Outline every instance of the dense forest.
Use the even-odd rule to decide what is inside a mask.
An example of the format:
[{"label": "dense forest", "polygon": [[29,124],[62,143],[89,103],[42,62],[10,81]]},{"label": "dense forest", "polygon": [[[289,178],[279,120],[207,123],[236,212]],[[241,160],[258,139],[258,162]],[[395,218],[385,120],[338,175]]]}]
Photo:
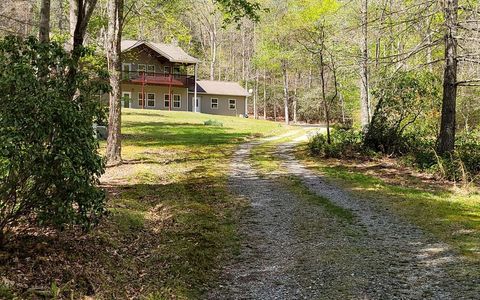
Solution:
[{"label": "dense forest", "polygon": [[[110,103],[110,124],[118,124],[119,111],[114,104],[121,96],[117,76],[113,76],[121,64],[117,47],[120,39],[131,39],[178,44],[202,61],[199,70],[200,78],[240,82],[253,93],[249,100],[249,109],[251,117],[298,122],[326,122],[330,144],[330,124],[354,125],[366,132],[372,126],[367,140],[375,150],[396,151],[390,144],[401,136],[415,133],[428,138],[438,138],[435,148],[441,154],[454,151],[456,132],[469,133],[477,127],[480,115],[479,103],[478,36],[479,32],[478,5],[475,1],[426,1],[419,3],[408,1],[310,1],[306,0],[292,1],[170,1],[151,0],[147,1],[85,1],[86,15],[82,40],[95,51],[97,65],[109,66],[113,91]],[[75,43],[75,1],[43,1],[7,1],[2,4],[1,34],[36,35],[38,30],[43,31],[40,5],[48,4],[50,14],[48,27],[52,40],[71,45]],[[112,126],[107,158],[112,163],[121,160],[116,126]]]},{"label": "dense forest", "polygon": [[[460,1],[456,7],[443,7],[443,1],[424,1],[420,2],[375,0],[365,1],[261,1],[255,16],[259,19],[242,18],[235,22],[228,22],[228,14],[216,1],[163,1],[159,0],[126,1],[124,5],[124,21],[123,38],[179,44],[191,54],[201,59],[200,78],[239,81],[254,91],[250,104],[250,112],[254,117],[285,118],[284,101],[288,101],[288,117],[294,121],[325,121],[327,109],[332,121],[346,123],[356,120],[366,124],[373,114],[386,78],[396,78],[410,74],[429,75],[438,80],[434,85],[441,97],[445,60],[445,34],[450,28],[444,15],[449,9],[455,24],[452,33],[457,50],[453,54],[458,64],[457,124],[459,130],[472,130],[478,123],[478,90],[476,86],[478,75],[478,4],[474,1]],[[39,21],[40,1],[21,1],[2,2],[0,30],[4,34],[37,35]],[[107,1],[99,0],[89,23],[85,39],[87,45],[94,47],[101,58],[105,57],[108,25]],[[69,1],[52,1],[51,34],[53,40],[65,42],[70,36]]]}]

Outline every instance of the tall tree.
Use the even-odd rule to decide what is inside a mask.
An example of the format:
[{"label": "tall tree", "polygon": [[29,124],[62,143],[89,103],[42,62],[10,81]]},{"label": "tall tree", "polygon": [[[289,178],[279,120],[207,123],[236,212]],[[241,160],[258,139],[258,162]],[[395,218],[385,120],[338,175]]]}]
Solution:
[{"label": "tall tree", "polygon": [[441,118],[440,132],[438,142],[438,153],[443,154],[453,151],[455,146],[456,114],[457,80],[457,34],[458,4],[458,0],[444,0],[444,15],[446,32],[445,33],[445,62],[443,88],[442,113]]},{"label": "tall tree", "polygon": [[39,41],[42,42],[49,42],[50,26],[50,13],[51,1],[49,0],[42,0],[41,5],[40,13],[39,34]]},{"label": "tall tree", "polygon": [[286,60],[282,60],[281,64],[283,79],[284,100],[284,102],[285,123],[288,125],[289,123],[289,88],[288,81],[289,83],[288,76],[287,62]]},{"label": "tall tree", "polygon": [[107,165],[115,165],[120,164],[122,160],[121,155],[121,92],[120,88],[121,74],[121,44],[123,24],[123,16],[124,0],[108,0],[108,4],[107,8],[108,12],[107,49],[107,58],[111,89],[109,96],[109,104],[108,133],[106,155]]},{"label": "tall tree", "polygon": [[370,120],[369,86],[368,51],[368,0],[361,0],[361,22],[362,32],[360,44],[361,57],[360,58],[360,96],[361,118],[361,125],[363,130],[367,131]]},{"label": "tall tree", "polygon": [[74,52],[78,52],[78,49],[83,45],[85,37],[87,31],[87,27],[89,22],[97,3],[97,0],[70,0],[70,25],[71,45]]}]

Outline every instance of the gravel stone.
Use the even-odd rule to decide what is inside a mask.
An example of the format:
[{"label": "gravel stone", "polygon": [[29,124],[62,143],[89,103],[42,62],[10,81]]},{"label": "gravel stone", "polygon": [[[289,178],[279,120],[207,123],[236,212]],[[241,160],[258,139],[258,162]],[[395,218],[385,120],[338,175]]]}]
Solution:
[{"label": "gravel stone", "polygon": [[282,144],[278,147],[277,152],[289,174],[298,176],[309,190],[354,213],[355,221],[349,222],[326,211],[323,206],[300,198],[271,177],[260,176],[249,162],[250,150],[260,142],[252,142],[241,145],[236,152],[232,161],[229,182],[232,192],[249,200],[251,204],[240,220],[240,231],[243,239],[239,255],[223,269],[221,281],[218,286],[205,295],[209,299],[430,299],[480,299],[480,278],[461,278],[449,276],[449,270],[461,268],[465,261],[445,244],[386,210],[364,199],[358,199],[340,188],[326,182],[321,176],[306,168],[291,154],[295,143]]}]

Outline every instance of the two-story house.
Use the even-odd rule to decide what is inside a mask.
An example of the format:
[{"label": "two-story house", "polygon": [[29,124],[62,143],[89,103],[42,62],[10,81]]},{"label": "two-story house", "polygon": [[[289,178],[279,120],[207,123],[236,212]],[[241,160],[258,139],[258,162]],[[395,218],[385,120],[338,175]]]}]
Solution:
[{"label": "two-story house", "polygon": [[133,108],[201,112],[210,114],[233,115],[245,115],[248,92],[237,83],[232,82],[197,80],[197,67],[199,60],[189,55],[179,47],[174,45],[131,40],[124,40],[121,45],[123,58],[121,91],[122,89],[122,107]]}]

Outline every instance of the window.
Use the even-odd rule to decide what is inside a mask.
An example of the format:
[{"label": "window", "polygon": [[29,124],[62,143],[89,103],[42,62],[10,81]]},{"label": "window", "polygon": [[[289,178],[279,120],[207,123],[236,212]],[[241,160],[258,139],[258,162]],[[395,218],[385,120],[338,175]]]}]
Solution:
[{"label": "window", "polygon": [[130,75],[131,65],[130,63],[124,63],[122,66],[122,72],[123,70],[122,75],[123,79],[130,79]]},{"label": "window", "polygon": [[211,98],[211,108],[214,109],[218,109],[218,99],[216,98]]},{"label": "window", "polygon": [[165,108],[169,108],[170,106],[170,95],[168,94],[164,94],[164,106]]},{"label": "window", "polygon": [[180,74],[180,67],[174,67],[173,69],[173,73],[176,74]]},{"label": "window", "polygon": [[166,75],[170,74],[170,67],[168,66],[164,66],[164,74]]},{"label": "window", "polygon": [[142,107],[144,106],[143,99],[143,95],[142,93],[138,93],[138,104],[141,108]]},{"label": "window", "polygon": [[155,94],[153,93],[148,93],[147,96],[147,107],[154,107],[155,105]]},{"label": "window", "polygon": [[176,108],[180,108],[181,106],[181,95],[177,94],[174,94],[173,97],[173,107]]},{"label": "window", "polygon": [[140,76],[144,75],[144,74],[146,70],[146,65],[144,64],[138,64],[137,69],[139,77]]},{"label": "window", "polygon": [[229,99],[229,109],[231,110],[235,110],[236,108],[236,100],[234,99]]},{"label": "window", "polygon": [[148,65],[147,70],[148,74],[147,72],[148,76],[154,76],[155,70],[155,65]]}]

